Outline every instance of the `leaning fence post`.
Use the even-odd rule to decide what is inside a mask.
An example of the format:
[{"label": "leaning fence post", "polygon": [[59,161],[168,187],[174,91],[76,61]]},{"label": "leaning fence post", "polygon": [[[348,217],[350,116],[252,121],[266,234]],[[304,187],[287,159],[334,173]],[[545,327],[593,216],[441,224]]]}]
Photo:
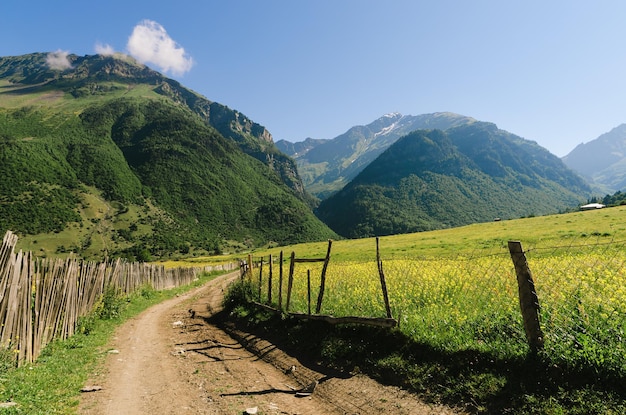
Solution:
[{"label": "leaning fence post", "polygon": [[539,320],[539,309],[540,311],[539,301],[536,293],[531,271],[528,265],[528,263],[520,241],[509,241],[508,245],[510,253],[515,269],[517,277],[520,304],[526,336],[531,350],[535,351],[542,348],[544,343],[544,339]]},{"label": "leaning fence post", "polygon": [[316,314],[320,314],[324,293],[325,287],[326,273],[328,265],[330,258],[332,244],[332,240],[328,239],[328,247],[327,252],[321,273],[320,284],[320,289],[318,295],[317,303],[316,308]]},{"label": "leaning fence post", "polygon": [[382,261],[380,258],[379,242],[379,238],[376,236],[376,252],[377,262],[382,291],[387,315],[387,318],[392,318],[392,315],[389,301],[388,294]]}]

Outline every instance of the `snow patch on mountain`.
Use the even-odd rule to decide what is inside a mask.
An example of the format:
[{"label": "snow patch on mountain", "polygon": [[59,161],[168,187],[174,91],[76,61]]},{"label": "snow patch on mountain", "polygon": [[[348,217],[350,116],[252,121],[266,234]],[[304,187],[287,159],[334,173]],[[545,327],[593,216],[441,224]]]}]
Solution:
[{"label": "snow patch on mountain", "polygon": [[374,133],[372,140],[380,136],[385,135],[390,133],[396,129],[401,125],[401,121],[406,117],[401,114],[397,112],[386,114],[378,120],[387,119],[394,119],[395,121],[391,124]]}]

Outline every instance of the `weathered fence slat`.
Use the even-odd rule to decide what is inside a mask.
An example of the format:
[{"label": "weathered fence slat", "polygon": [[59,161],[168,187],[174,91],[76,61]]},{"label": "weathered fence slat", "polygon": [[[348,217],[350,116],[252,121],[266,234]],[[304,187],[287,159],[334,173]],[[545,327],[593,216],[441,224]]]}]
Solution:
[{"label": "weathered fence slat", "polygon": [[2,337],[0,340],[0,344],[7,345],[15,341],[15,329],[17,322],[18,307],[19,301],[19,287],[20,289],[19,280],[20,270],[17,264],[21,262],[22,253],[19,252],[16,259],[12,263],[9,270],[9,278],[7,302],[8,307],[7,308],[6,315],[3,327]]},{"label": "weathered fence slat", "polygon": [[22,294],[21,301],[22,307],[20,327],[20,336],[19,340],[20,346],[18,358],[19,362],[28,361],[32,361],[33,356],[32,353],[33,326],[32,325],[33,318],[32,295],[32,254],[29,251],[22,256],[21,272],[20,279],[22,283]]}]

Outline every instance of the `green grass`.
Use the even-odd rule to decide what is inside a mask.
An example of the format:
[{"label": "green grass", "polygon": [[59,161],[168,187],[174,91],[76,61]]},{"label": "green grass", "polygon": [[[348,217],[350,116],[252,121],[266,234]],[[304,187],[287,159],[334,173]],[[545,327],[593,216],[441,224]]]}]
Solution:
[{"label": "green grass", "polygon": [[101,82],[100,86],[110,88],[106,95],[92,94],[77,99],[68,93],[64,93],[56,89],[49,89],[43,88],[37,93],[30,92],[26,94],[12,93],[10,92],[17,92],[21,89],[31,88],[30,84],[26,86],[13,84],[5,80],[0,80],[0,86],[4,87],[4,93],[0,94],[0,106],[7,108],[17,108],[25,106],[41,106],[57,108],[67,112],[80,112],[89,104],[96,104],[101,103],[104,98],[110,100],[125,97],[142,97],[162,100],[164,97],[158,94],[154,91],[154,86],[137,84],[131,86],[125,83],[109,82]]},{"label": "green grass", "polygon": [[78,409],[80,390],[93,372],[102,367],[107,351],[106,346],[116,327],[131,317],[136,315],[151,306],[205,283],[217,274],[203,274],[194,284],[165,291],[155,291],[150,288],[145,288],[127,298],[108,299],[107,304],[100,308],[99,315],[84,320],[80,333],[67,340],[53,342],[46,347],[37,362],[17,369],[10,369],[1,363],[5,360],[0,354],[0,402],[17,402],[17,406],[0,410],[0,414],[74,414]]},{"label": "green grass", "polygon": [[[586,237],[608,239],[626,239],[626,205],[591,211],[584,211],[476,224],[442,230],[380,237],[381,259],[406,258],[430,258],[458,256],[479,256],[485,253],[492,253],[495,247],[506,251],[508,240],[520,240],[525,250],[540,246],[568,245]],[[222,262],[246,258],[249,253],[253,258],[266,257],[271,254],[277,258],[281,250],[287,260],[293,250],[299,258],[316,258],[325,256],[327,248],[327,241],[284,246],[276,246],[245,252],[224,253],[225,255],[188,259],[197,264]],[[331,262],[357,261],[374,261],[376,257],[376,247],[375,238],[333,240]]]}]

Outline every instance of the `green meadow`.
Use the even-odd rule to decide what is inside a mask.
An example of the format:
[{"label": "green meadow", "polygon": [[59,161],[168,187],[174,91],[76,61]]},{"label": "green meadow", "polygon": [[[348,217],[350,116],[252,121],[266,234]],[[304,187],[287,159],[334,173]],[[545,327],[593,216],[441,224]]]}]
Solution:
[{"label": "green meadow", "polygon": [[[591,211],[585,211],[474,224],[466,226],[435,231],[380,237],[380,253],[382,261],[394,258],[430,258],[464,256],[476,256],[499,249],[506,250],[508,240],[520,240],[525,250],[540,246],[557,246],[593,243],[598,239],[626,239],[626,205]],[[192,264],[217,263],[247,258],[248,253],[254,257],[277,256],[282,252],[286,258],[294,251],[297,257],[307,258],[325,257],[328,243],[320,242],[299,244],[286,247],[273,246],[248,252],[226,253],[222,256],[190,258],[182,262]],[[356,240],[337,240],[332,243],[331,262],[351,261],[368,261],[376,259],[376,245],[375,238],[365,238]]]},{"label": "green meadow", "polygon": [[[387,381],[407,387],[435,401],[462,405],[476,413],[623,413],[626,390],[620,386],[626,378],[626,290],[623,283],[626,278],[626,207],[621,207],[479,224],[446,230],[379,238],[380,250],[393,316],[400,326],[393,330],[336,328],[310,339],[322,351],[319,357],[341,365],[347,370],[364,370]],[[370,239],[333,241],[321,313],[339,316],[386,317],[376,261],[376,240]],[[539,317],[543,332],[544,347],[537,351],[531,350],[526,339],[519,303],[516,273],[507,246],[509,240],[521,241],[532,273],[540,306]],[[297,263],[295,269],[290,311],[304,313],[308,312],[307,274],[311,276],[313,309],[320,284],[321,264]],[[284,252],[283,273],[287,276],[291,251],[299,258],[320,258],[325,256],[328,243],[269,248],[250,254],[254,261]],[[255,269],[252,278],[252,297],[267,303],[269,266],[265,262],[261,290],[258,286],[259,268]],[[277,278],[280,264],[274,263],[272,305],[278,306]],[[300,323],[290,329],[298,332]]]}]

